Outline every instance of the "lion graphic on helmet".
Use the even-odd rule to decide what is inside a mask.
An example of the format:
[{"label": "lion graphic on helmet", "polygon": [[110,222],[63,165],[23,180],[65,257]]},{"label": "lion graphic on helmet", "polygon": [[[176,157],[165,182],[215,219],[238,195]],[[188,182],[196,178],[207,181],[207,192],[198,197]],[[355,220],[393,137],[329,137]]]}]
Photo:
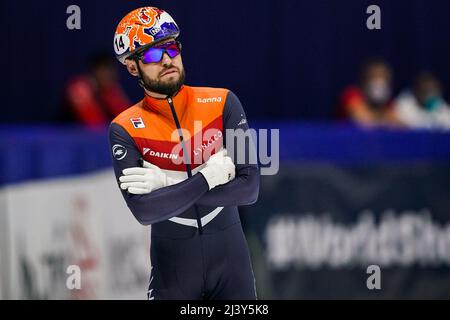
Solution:
[{"label": "lion graphic on helmet", "polygon": [[176,38],[180,32],[175,22],[169,14],[163,10],[153,7],[144,7],[134,10],[129,13],[121,20],[116,29],[115,36],[115,48],[117,58],[123,63],[128,56],[138,48],[163,39],[172,36]]}]

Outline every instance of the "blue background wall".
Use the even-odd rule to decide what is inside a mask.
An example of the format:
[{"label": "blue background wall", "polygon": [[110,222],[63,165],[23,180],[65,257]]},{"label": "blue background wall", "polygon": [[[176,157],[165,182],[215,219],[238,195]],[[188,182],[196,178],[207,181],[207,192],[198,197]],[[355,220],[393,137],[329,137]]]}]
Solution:
[{"label": "blue background wall", "polygon": [[[346,85],[354,81],[359,63],[367,57],[375,55],[386,58],[394,66],[396,90],[406,85],[417,71],[424,68],[432,69],[442,79],[448,91],[450,87],[450,0],[425,0],[367,1],[363,0],[271,1],[265,0],[225,1],[49,1],[8,1],[0,2],[2,77],[1,100],[3,104],[1,122],[49,122],[55,119],[63,85],[69,76],[84,71],[87,56],[100,49],[112,50],[112,40],[116,24],[128,12],[137,7],[148,5],[158,6],[168,11],[176,20],[181,28],[181,39],[184,50],[183,57],[187,73],[187,83],[193,85],[228,87],[239,95],[251,119],[261,118],[322,119],[330,117],[338,93]],[[369,31],[366,27],[366,7],[371,4],[378,4],[382,10],[382,31]],[[82,29],[73,31],[66,29],[66,7],[74,3],[81,7]],[[141,90],[122,68],[121,73],[122,81],[133,102],[141,98]]]}]

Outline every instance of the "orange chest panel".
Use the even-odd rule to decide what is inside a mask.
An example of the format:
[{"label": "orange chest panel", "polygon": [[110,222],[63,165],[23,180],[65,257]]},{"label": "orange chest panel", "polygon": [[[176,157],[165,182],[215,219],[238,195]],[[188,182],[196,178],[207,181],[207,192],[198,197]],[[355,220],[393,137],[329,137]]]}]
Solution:
[{"label": "orange chest panel", "polygon": [[[186,161],[190,163],[193,169],[204,163],[212,152],[221,148],[223,144],[223,123],[222,114],[227,92],[223,89],[194,92],[190,89],[184,97],[174,98],[173,103],[174,109],[180,125],[179,129],[176,124],[173,113],[167,100],[154,101],[145,99],[140,103],[130,108],[114,121],[120,124],[128,132],[133,139],[144,160],[156,165],[162,169],[186,172]],[[180,135],[182,135],[187,154],[186,155],[180,140]]]}]

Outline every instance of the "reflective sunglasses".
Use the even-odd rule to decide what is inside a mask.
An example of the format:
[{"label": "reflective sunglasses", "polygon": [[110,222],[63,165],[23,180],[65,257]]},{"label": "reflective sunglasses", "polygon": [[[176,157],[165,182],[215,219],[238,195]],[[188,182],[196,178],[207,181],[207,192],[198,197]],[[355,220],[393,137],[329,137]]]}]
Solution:
[{"label": "reflective sunglasses", "polygon": [[148,48],[137,56],[144,64],[153,63],[157,63],[161,61],[165,52],[170,58],[174,58],[181,53],[181,43],[177,41],[172,41],[163,44]]}]

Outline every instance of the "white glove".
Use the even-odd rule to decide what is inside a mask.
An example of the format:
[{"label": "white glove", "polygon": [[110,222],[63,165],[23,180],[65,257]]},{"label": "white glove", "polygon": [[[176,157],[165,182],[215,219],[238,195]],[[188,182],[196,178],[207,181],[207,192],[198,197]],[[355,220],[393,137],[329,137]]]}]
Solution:
[{"label": "white glove", "polygon": [[143,162],[144,167],[138,167],[128,168],[123,170],[123,176],[119,177],[120,184],[120,188],[124,190],[128,190],[129,193],[136,194],[146,194],[163,187],[168,185],[168,181],[166,174],[162,172],[160,168],[148,162],[144,161]]},{"label": "white glove", "polygon": [[150,163],[144,160],[142,160],[143,162],[143,167],[146,168],[150,168],[156,171],[156,172],[160,177],[164,185],[162,186],[169,186],[183,181],[183,179],[172,178],[170,177],[165,173],[157,166]]},{"label": "white glove", "polygon": [[227,152],[226,149],[222,149],[210,157],[206,163],[206,166],[202,169],[199,172],[203,175],[207,182],[210,190],[219,185],[225,184],[234,179],[235,177],[235,166],[233,162],[230,157],[226,156]]}]

